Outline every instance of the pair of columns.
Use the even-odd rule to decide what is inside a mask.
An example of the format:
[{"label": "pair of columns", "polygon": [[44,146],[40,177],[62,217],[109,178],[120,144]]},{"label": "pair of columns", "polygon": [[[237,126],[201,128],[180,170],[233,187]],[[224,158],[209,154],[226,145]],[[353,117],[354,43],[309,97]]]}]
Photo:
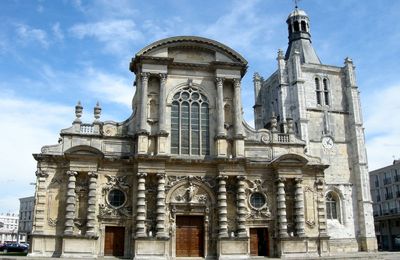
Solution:
[{"label": "pair of columns", "polygon": [[[145,184],[145,180],[148,173],[140,172],[137,174],[138,180],[137,192],[136,217],[136,232],[135,234],[136,238],[144,238],[149,236],[146,229],[146,203],[145,190],[146,192]],[[168,234],[165,229],[165,174],[158,173],[157,176],[158,180],[157,191],[156,218],[156,234],[155,234],[157,238],[168,238]]]},{"label": "pair of columns", "polygon": [[[285,178],[279,178],[276,180],[277,188],[276,200],[277,202],[277,209],[278,229],[279,237],[288,237],[287,229],[286,206],[285,182]],[[304,215],[304,198],[302,184],[302,178],[295,178],[295,201],[294,210],[295,220],[294,218],[295,226],[295,234],[299,237],[304,237],[305,235],[304,222],[305,224]]]},{"label": "pair of columns", "polygon": [[[226,181],[229,177],[221,174],[218,178],[218,212],[219,234],[219,238],[225,238],[229,237],[228,231],[227,208],[227,200]],[[237,176],[237,182],[238,186],[237,195],[237,237],[247,237],[246,226],[245,224],[246,220],[246,199],[245,190],[244,186],[245,176]]]},{"label": "pair of columns", "polygon": [[[74,222],[76,214],[76,194],[75,190],[76,182],[76,176],[79,174],[75,171],[67,171],[68,178],[67,189],[66,211],[65,218],[65,225],[64,234],[69,235],[73,234]],[[96,208],[96,196],[97,180],[98,174],[95,172],[88,172],[89,180],[88,201],[86,231],[86,236],[96,236],[95,226],[96,228],[96,218],[95,214]]]},{"label": "pair of columns", "polygon": [[[242,120],[242,108],[240,92],[241,90],[241,83],[240,79],[233,79],[234,91],[233,102],[234,112],[234,133],[235,137],[243,137]],[[217,97],[217,137],[222,137],[226,136],[224,125],[225,121],[224,114],[224,101],[223,88],[224,78],[216,77]]]},{"label": "pair of columns", "polygon": [[[140,97],[141,101],[140,106],[140,114],[139,127],[141,132],[145,133],[149,132],[147,121],[147,115],[148,93],[148,86],[149,78],[151,74],[143,71],[140,75]],[[157,75],[160,77],[159,96],[159,105],[158,109],[159,117],[159,134],[167,134],[166,125],[165,111],[166,105],[166,89],[167,73],[161,73]]]}]

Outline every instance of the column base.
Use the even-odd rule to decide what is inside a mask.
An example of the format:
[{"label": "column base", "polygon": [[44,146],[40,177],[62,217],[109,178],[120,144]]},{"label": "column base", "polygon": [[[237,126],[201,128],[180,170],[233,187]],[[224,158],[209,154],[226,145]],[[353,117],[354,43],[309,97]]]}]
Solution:
[{"label": "column base", "polygon": [[135,246],[135,251],[134,260],[165,260],[169,259],[168,255],[169,241],[167,240],[155,240],[154,238],[150,238],[148,239],[137,239],[136,238],[134,248]]},{"label": "column base", "polygon": [[360,237],[362,238],[358,238],[359,247],[360,251],[364,251],[371,252],[376,251],[378,250],[377,245],[377,241],[375,237]]},{"label": "column base", "polygon": [[222,239],[218,241],[217,246],[217,251],[218,259],[221,260],[229,260],[233,259],[238,260],[245,259],[249,259],[250,252],[248,251],[249,249],[249,243],[248,239],[236,239],[229,238],[227,239]]}]

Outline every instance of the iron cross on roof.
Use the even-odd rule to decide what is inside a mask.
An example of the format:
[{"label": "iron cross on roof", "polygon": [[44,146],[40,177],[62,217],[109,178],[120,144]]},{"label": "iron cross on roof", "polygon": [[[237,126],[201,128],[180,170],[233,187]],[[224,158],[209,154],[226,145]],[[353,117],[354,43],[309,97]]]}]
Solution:
[{"label": "iron cross on roof", "polygon": [[293,0],[293,1],[295,4],[295,8],[298,8],[298,3],[302,0]]}]

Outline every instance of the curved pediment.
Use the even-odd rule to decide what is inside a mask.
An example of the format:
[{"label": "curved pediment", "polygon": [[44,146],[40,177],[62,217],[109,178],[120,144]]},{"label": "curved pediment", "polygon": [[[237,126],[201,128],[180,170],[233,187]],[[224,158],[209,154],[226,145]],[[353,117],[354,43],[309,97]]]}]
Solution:
[{"label": "curved pediment", "polygon": [[307,164],[308,162],[308,161],[305,157],[301,156],[302,155],[288,153],[280,156],[277,158],[272,162],[273,164],[291,166],[289,165],[303,166]]},{"label": "curved pediment", "polygon": [[[195,36],[176,36],[157,41],[145,47],[136,54],[137,57],[142,56],[148,56],[170,58],[174,58],[181,61],[184,56],[191,56],[196,60],[211,61],[211,57],[213,56],[214,61],[240,63],[246,66],[248,62],[237,52],[229,47],[219,42],[206,38]],[[204,53],[201,58],[198,55],[192,56],[199,51]],[[195,53],[193,49],[198,49]]]},{"label": "curved pediment", "polygon": [[75,146],[70,148],[64,152],[65,155],[71,157],[91,157],[100,158],[104,157],[104,154],[99,150],[93,147],[85,145],[78,145],[80,146]]}]

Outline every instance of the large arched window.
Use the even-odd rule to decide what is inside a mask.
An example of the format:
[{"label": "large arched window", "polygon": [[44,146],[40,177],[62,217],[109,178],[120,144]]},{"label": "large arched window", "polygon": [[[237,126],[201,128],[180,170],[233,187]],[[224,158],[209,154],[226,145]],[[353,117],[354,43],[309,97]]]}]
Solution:
[{"label": "large arched window", "polygon": [[186,87],[177,92],[173,97],[171,112],[171,154],[194,155],[208,155],[210,147],[209,138],[209,105],[208,100],[205,95],[201,94],[198,89],[191,87]]},{"label": "large arched window", "polygon": [[334,219],[339,220],[339,205],[338,196],[332,192],[328,192],[326,196],[326,207],[327,219]]}]

